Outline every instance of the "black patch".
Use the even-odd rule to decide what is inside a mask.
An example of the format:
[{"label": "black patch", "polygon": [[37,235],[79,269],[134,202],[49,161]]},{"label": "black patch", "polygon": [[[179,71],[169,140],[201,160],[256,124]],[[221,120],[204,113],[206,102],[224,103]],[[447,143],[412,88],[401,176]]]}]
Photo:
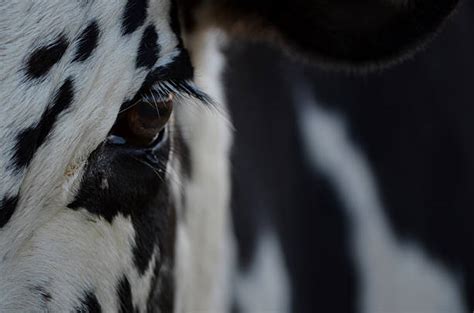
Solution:
[{"label": "black patch", "polygon": [[[161,264],[159,262],[155,262],[155,267],[154,274],[152,282],[152,286],[156,286],[150,290],[147,301],[147,313],[164,312],[173,312],[175,295],[174,292],[175,288],[174,282],[173,267],[172,267],[174,256],[170,256],[170,258]],[[168,267],[166,271],[164,271],[165,265]]]},{"label": "black patch", "polygon": [[99,27],[97,21],[93,21],[84,30],[79,37],[78,44],[75,56],[73,61],[77,61],[82,62],[89,58],[92,53],[97,46],[99,36],[100,32]]},{"label": "black patch", "polygon": [[133,220],[134,227],[137,232],[135,239],[135,246],[133,250],[134,262],[138,269],[140,274],[144,274],[151,264],[150,263],[154,251],[157,247],[160,253],[161,261],[164,261],[168,258],[172,258],[174,254],[174,234],[176,221],[175,220],[175,206],[171,203],[168,191],[168,187],[163,186],[159,191],[154,200],[153,208],[146,211],[144,215]]},{"label": "black patch", "polygon": [[170,7],[170,27],[173,32],[178,40],[178,46],[180,49],[185,47],[184,46],[183,41],[181,35],[181,25],[179,17],[179,12],[178,5],[176,0],[171,0]]},{"label": "black patch", "polygon": [[150,25],[146,27],[146,28],[142,36],[136,60],[136,66],[141,67],[152,68],[158,59],[158,55],[160,51],[160,48],[158,44],[158,35],[154,25]]},{"label": "black patch", "polygon": [[177,133],[176,139],[174,143],[175,152],[180,161],[182,168],[183,175],[188,179],[192,177],[192,161],[191,163],[192,158],[191,151],[188,144],[184,139],[181,127],[176,129]]},{"label": "black patch", "polygon": [[74,98],[74,90],[72,78],[68,78],[63,84],[55,95],[51,106],[49,106],[43,114],[38,124],[22,131],[17,137],[17,141],[13,158],[13,163],[16,168],[21,169],[28,165],[39,147],[44,143],[48,135],[52,130],[60,114],[69,108]]},{"label": "black patch", "polygon": [[241,309],[239,304],[238,303],[237,299],[233,299],[231,306],[230,313],[241,313],[242,311],[242,309]]},{"label": "black patch", "polygon": [[91,292],[88,292],[84,294],[84,295],[79,306],[75,308],[75,312],[78,313],[101,313],[102,309],[95,294]]},{"label": "black patch", "polygon": [[158,67],[149,73],[145,79],[144,86],[151,86],[154,82],[158,81],[177,80],[175,81],[186,80],[192,80],[194,76],[194,69],[191,63],[190,59],[189,54],[186,49],[182,49],[179,55],[174,58],[172,62],[166,65]]},{"label": "black patch", "polygon": [[4,197],[0,202],[0,228],[4,227],[7,224],[14,212],[17,204],[18,202],[18,196],[14,196],[16,197]]},{"label": "black patch", "polygon": [[[124,146],[118,146],[110,144],[105,144],[94,151],[89,158],[80,190],[72,203],[67,206],[72,209],[84,208],[91,213],[96,214],[111,223],[119,212],[125,216],[130,216],[136,233],[135,241],[136,245],[133,249],[135,263],[141,275],[147,270],[155,248],[159,247],[162,256],[169,252],[163,251],[162,242],[157,238],[167,238],[167,233],[173,230],[174,221],[170,220],[171,208],[167,187],[164,183],[165,177],[165,172],[157,172],[168,162],[169,148],[169,140],[158,152],[154,153],[150,150]],[[107,187],[103,188],[105,180]]]},{"label": "black patch", "polygon": [[182,17],[182,23],[186,33],[193,33],[198,26],[198,20],[195,13],[197,9],[201,3],[199,1],[191,0],[180,0],[180,6],[185,9],[180,11],[182,12],[176,12],[178,11],[174,2],[176,1],[172,1],[171,14],[171,26],[174,32],[180,31],[181,22],[179,24],[179,13],[181,13]]},{"label": "black patch", "polygon": [[129,34],[135,31],[139,27],[143,25],[145,21],[147,15],[148,1],[146,0],[128,0],[124,11],[122,19],[123,19],[122,26],[122,33],[125,35]]},{"label": "black patch", "polygon": [[68,42],[63,34],[56,41],[51,44],[47,46],[42,47],[36,50],[32,53],[28,59],[26,67],[26,73],[28,78],[34,79],[39,78],[43,76],[48,73],[51,68],[61,59],[65,52],[68,46]]},{"label": "black patch", "polygon": [[119,282],[118,286],[117,287],[117,294],[119,306],[119,313],[132,313],[134,312],[131,287],[130,286],[129,280],[124,276]]}]

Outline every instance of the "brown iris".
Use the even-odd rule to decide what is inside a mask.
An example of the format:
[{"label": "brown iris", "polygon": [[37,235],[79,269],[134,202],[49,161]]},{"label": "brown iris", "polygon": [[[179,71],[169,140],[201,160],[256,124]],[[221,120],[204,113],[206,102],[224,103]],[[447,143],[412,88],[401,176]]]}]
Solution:
[{"label": "brown iris", "polygon": [[163,135],[164,130],[171,116],[173,103],[173,96],[169,95],[166,100],[158,101],[151,101],[141,100],[129,108],[120,113],[118,118],[111,132],[111,135],[121,137],[125,140],[126,144],[145,147],[151,145],[159,140]]}]

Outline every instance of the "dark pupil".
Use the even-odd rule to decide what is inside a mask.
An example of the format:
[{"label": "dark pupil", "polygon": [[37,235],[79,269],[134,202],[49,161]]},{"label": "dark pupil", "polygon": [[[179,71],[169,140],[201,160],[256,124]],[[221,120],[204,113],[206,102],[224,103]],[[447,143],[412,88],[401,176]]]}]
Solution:
[{"label": "dark pupil", "polygon": [[157,138],[161,131],[163,131],[170,117],[172,110],[172,100],[164,101],[149,103],[151,102],[140,101],[132,107],[120,114],[112,130],[111,134],[123,138],[127,144],[138,146],[150,146]]}]

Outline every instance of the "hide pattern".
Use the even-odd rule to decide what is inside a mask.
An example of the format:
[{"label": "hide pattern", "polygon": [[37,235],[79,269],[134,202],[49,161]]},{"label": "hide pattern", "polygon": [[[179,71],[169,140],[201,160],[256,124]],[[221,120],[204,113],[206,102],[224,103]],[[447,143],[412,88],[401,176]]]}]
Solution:
[{"label": "hide pattern", "polygon": [[[315,6],[305,1],[288,2],[128,0],[6,1],[0,3],[0,118],[0,312],[229,312],[233,300],[240,299],[240,308],[284,311],[294,309],[294,277],[288,273],[283,258],[289,245],[270,222],[262,227],[262,238],[255,263],[246,272],[234,271],[237,262],[242,261],[241,248],[237,259],[229,207],[231,194],[230,150],[233,134],[226,106],[221,74],[225,63],[220,48],[225,39],[220,30],[249,37],[256,26],[261,27],[254,35],[267,35],[324,65],[371,67],[393,62],[428,38],[455,6],[456,0],[414,1],[410,4],[381,0],[362,1],[357,13],[370,9],[374,20],[368,24],[342,13],[351,6],[345,1],[317,1]],[[113,134],[122,113],[145,101],[157,102],[155,96],[173,99],[173,112],[167,125],[150,147],[133,146]],[[285,20],[287,10],[301,13],[300,18]],[[315,37],[300,36],[308,27],[315,30]],[[255,302],[252,290],[267,292]],[[288,197],[281,204],[294,205]],[[242,235],[236,226],[236,238]]]},{"label": "hide pattern", "polygon": [[[233,172],[232,212],[239,262],[238,274],[245,278],[260,264],[268,264],[274,274],[269,281],[274,284],[287,277],[291,292],[290,300],[279,295],[266,308],[288,308],[286,312],[420,313],[469,312],[474,308],[473,271],[474,254],[471,222],[474,218],[471,191],[474,184],[472,135],[474,63],[471,56],[474,52],[474,2],[464,2],[428,48],[403,64],[385,71],[361,75],[329,72],[292,59],[266,44],[235,42],[226,50],[228,64],[224,77],[232,116],[237,133],[232,154]],[[239,293],[234,304],[237,312],[247,312],[269,293],[257,283],[245,280],[238,285],[253,291],[244,298]],[[273,259],[276,253],[267,250],[268,226],[279,243],[273,251],[279,251],[279,262],[266,263],[261,259]],[[267,251],[267,257],[262,257],[262,251]]]},{"label": "hide pattern", "polygon": [[116,138],[108,135],[119,113],[134,105],[153,83],[166,81],[187,82],[189,89],[176,92],[175,115],[179,115],[180,106],[189,107],[199,116],[203,101],[190,98],[193,70],[181,38],[176,4],[166,1],[22,1],[1,3],[0,36],[1,92],[2,98],[0,136],[1,155],[0,164],[0,312],[169,312],[173,310],[175,293],[174,260],[177,215],[183,214],[183,186],[189,171],[189,149],[183,133],[188,132],[173,115],[168,126],[165,139],[152,149],[136,149],[116,142]]}]

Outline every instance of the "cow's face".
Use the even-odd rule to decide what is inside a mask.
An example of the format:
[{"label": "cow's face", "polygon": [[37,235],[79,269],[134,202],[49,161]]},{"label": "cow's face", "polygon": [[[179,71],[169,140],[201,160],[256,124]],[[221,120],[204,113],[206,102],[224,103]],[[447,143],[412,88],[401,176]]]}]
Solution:
[{"label": "cow's face", "polygon": [[176,8],[168,1],[97,1],[59,1],[47,2],[19,1],[1,4],[0,93],[2,98],[0,136],[0,311],[69,311],[73,309],[102,307],[114,311],[123,308],[127,313],[155,303],[164,311],[169,311],[173,301],[172,284],[176,211],[180,201],[178,184],[189,159],[176,112],[193,103],[195,111],[208,100],[192,83],[193,69],[180,37]]},{"label": "cow's face", "polygon": [[[227,158],[229,131],[221,115],[209,112],[210,99],[193,83],[193,66],[180,35],[177,4],[168,0],[78,1],[13,1],[0,4],[0,202],[0,311],[96,312],[171,311],[175,300],[174,290],[185,288],[175,278],[191,277],[190,290],[183,293],[194,299],[198,293],[213,294],[214,271],[202,268],[213,268],[220,259],[209,255],[216,252],[226,220]],[[323,1],[270,2],[236,1],[183,1],[179,2],[189,30],[203,30],[199,25],[214,21],[221,26],[246,33],[257,26],[319,60],[355,64],[373,64],[393,58],[395,47],[406,51],[416,39],[430,33],[452,7],[453,1],[415,1],[415,5],[386,0],[362,1],[358,12],[371,7],[371,24],[347,14],[338,8],[353,7],[346,1],[336,1],[330,5]],[[193,58],[213,62],[199,54],[209,46],[199,44],[201,36],[190,36]],[[201,64],[202,74],[217,82],[219,75]],[[183,270],[188,259],[194,261],[194,267],[206,274]],[[176,241],[192,253],[175,253]],[[399,33],[393,43],[384,36],[398,29]],[[181,222],[190,227],[181,231],[176,230]],[[428,2],[436,2],[431,11]],[[210,305],[213,300],[202,300]]]}]

